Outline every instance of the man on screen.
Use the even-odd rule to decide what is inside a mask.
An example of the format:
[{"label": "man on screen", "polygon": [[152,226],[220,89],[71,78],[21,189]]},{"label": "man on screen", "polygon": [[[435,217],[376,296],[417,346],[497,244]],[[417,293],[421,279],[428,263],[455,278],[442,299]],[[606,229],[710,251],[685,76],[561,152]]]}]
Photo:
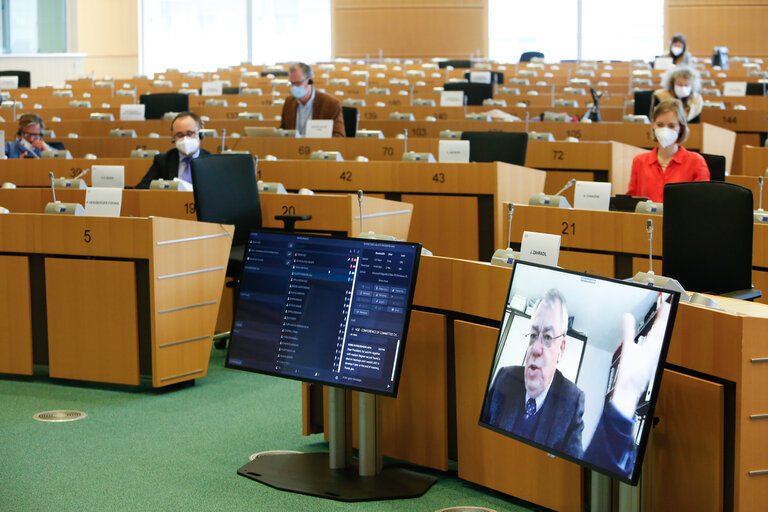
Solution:
[{"label": "man on screen", "polygon": [[480,420],[500,429],[577,457],[583,453],[582,441],[584,402],[584,394],[577,386],[562,375],[557,366],[564,354],[568,324],[568,313],[565,300],[559,291],[551,289],[544,296],[536,307],[532,317],[531,330],[527,337],[528,343],[523,366],[508,366],[500,369],[489,390]]}]

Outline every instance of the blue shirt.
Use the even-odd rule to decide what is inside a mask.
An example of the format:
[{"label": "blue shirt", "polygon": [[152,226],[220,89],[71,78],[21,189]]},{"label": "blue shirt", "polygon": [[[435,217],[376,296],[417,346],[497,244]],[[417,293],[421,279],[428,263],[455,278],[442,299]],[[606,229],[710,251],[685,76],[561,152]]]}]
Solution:
[{"label": "blue shirt", "polygon": [[[20,158],[24,153],[30,151],[23,147],[21,143],[21,139],[17,139],[12,142],[5,142],[5,155],[9,158]],[[42,152],[38,150],[33,148],[33,152],[40,158]]]},{"label": "blue shirt", "polygon": [[312,118],[313,109],[313,105],[315,97],[315,88],[312,86],[312,93],[309,100],[304,105],[299,99],[298,102],[296,120],[296,129],[299,135],[304,136],[306,132],[306,124],[308,120]]}]

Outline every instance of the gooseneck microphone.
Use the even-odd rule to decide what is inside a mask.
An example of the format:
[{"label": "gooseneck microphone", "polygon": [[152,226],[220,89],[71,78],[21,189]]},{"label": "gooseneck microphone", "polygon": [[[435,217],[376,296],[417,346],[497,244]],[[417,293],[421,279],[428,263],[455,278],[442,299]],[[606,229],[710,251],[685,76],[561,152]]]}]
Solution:
[{"label": "gooseneck microphone", "polygon": [[563,192],[571,187],[575,184],[577,180],[574,178],[570,180],[569,179],[568,183],[555,194],[556,196],[560,196]]},{"label": "gooseneck microphone", "polygon": [[57,202],[55,194],[55,181],[54,174],[51,170],[49,173],[49,177],[51,185],[52,192],[53,198],[53,202],[55,203]]},{"label": "gooseneck microphone", "polygon": [[652,219],[647,219],[646,224],[646,230],[648,234],[649,246],[649,269],[648,273],[652,275],[653,274],[652,261],[652,244],[654,227]]},{"label": "gooseneck microphone", "polygon": [[363,191],[358,189],[357,194],[358,199],[360,214],[360,229],[361,233],[364,233],[363,224]]},{"label": "gooseneck microphone", "polygon": [[512,202],[508,203],[508,229],[507,248],[511,247],[511,240],[512,220],[513,218],[514,206]]},{"label": "gooseneck microphone", "polygon": [[53,172],[49,172],[49,176],[53,198],[53,202],[47,203],[43,213],[52,214],[83,215],[84,215],[84,208],[78,203],[64,203],[57,201],[55,193],[55,180]]}]

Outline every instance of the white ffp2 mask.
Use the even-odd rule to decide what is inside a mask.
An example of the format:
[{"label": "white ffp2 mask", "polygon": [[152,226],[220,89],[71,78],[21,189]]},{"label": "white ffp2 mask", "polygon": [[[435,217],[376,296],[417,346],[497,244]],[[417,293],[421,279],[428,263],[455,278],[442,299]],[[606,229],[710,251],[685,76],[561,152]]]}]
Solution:
[{"label": "white ffp2 mask", "polygon": [[656,138],[660,145],[664,148],[668,147],[676,142],[678,137],[678,132],[670,128],[666,127],[659,127],[654,129],[654,133]]},{"label": "white ffp2 mask", "polygon": [[199,149],[200,143],[199,139],[186,136],[180,139],[177,139],[175,144],[180,153],[187,155],[192,155]]},{"label": "white ffp2 mask", "polygon": [[682,86],[676,85],[674,86],[675,96],[678,98],[686,98],[691,95],[692,91],[692,86]]}]

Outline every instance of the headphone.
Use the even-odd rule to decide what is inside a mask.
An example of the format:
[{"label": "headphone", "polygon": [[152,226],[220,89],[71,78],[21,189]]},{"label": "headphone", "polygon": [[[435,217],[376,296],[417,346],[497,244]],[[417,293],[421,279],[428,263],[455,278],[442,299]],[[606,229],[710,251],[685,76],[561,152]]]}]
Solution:
[{"label": "headphone", "polygon": [[[200,141],[204,140],[204,134],[201,130],[204,128],[204,124],[198,115],[191,111],[185,111],[177,114],[172,121],[171,126],[171,130],[176,120],[183,117],[191,117],[196,123],[199,128],[197,134]],[[172,142],[176,142],[175,141],[172,135]]]}]

